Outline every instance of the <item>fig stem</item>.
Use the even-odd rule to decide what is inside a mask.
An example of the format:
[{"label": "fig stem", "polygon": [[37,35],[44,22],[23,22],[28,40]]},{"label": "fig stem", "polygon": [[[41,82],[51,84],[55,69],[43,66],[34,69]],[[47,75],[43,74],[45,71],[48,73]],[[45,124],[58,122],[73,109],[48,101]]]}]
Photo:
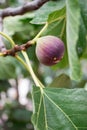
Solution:
[{"label": "fig stem", "polygon": [[20,59],[20,56],[17,55],[15,56],[18,61],[20,61],[20,64],[21,62],[28,71],[30,74],[30,70],[28,66],[24,61],[21,57]]},{"label": "fig stem", "polygon": [[35,43],[40,36],[45,30],[48,26],[48,23],[46,23],[39,33],[35,36],[35,37],[31,42],[32,44],[36,44]]},{"label": "fig stem", "polygon": [[13,39],[9,37],[9,36],[2,32],[0,32],[0,36],[1,35],[7,39],[10,43],[12,46],[13,48],[15,45],[15,44],[13,40],[11,40]]},{"label": "fig stem", "polygon": [[[32,74],[31,74],[32,72],[30,73],[30,67],[24,62],[24,60],[19,56],[18,55],[15,55],[15,56],[17,60],[20,61],[20,63],[22,63],[29,73],[32,75]],[[36,77],[36,80],[34,80],[34,78],[33,78],[34,82],[35,82],[36,86],[41,86],[44,87],[40,81],[39,80],[36,76],[33,71],[33,75],[35,75],[34,77]],[[23,56],[24,56],[24,53],[22,52]],[[37,84],[36,82],[38,81],[39,83]],[[28,60],[29,58],[27,60]],[[28,61],[28,62],[30,62]],[[38,80],[36,81],[36,80]],[[33,76],[32,77],[33,77]]]},{"label": "fig stem", "polygon": [[[36,85],[36,86],[44,88],[44,86],[39,80],[35,74],[33,70],[28,56],[26,52],[24,51],[22,51],[22,53],[28,66],[25,66],[30,73]],[[21,62],[25,65],[25,63],[23,63],[24,61]]]}]

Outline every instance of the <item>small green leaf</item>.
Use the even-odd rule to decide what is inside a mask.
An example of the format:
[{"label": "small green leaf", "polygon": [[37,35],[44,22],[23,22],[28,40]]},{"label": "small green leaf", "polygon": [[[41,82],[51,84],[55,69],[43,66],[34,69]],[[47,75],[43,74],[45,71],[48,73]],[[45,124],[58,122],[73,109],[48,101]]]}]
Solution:
[{"label": "small green leaf", "polygon": [[67,42],[68,54],[70,69],[71,74],[70,72],[70,74],[72,79],[75,80],[79,80],[81,79],[81,75],[80,64],[76,50],[76,46],[79,35],[80,17],[81,18],[80,14],[80,10],[79,5],[77,0],[66,0],[66,8],[67,12],[66,16],[67,14],[67,18],[66,22],[67,20],[67,27],[66,25],[67,32],[66,30],[67,34]]},{"label": "small green leaf", "polygon": [[64,74],[61,74],[61,75],[55,78],[49,86],[50,87],[56,87],[67,88],[71,88],[72,84],[72,83],[68,75]]},{"label": "small green leaf", "polygon": [[38,87],[33,87],[33,99],[34,109],[32,119],[33,125],[34,123],[35,130],[87,130],[87,91],[84,89],[64,89],[52,88],[46,87],[48,88],[41,89]]},{"label": "small green leaf", "polygon": [[50,14],[47,21],[49,22],[47,23],[51,23],[55,21],[62,20],[65,16],[65,7],[61,9],[53,12]]},{"label": "small green leaf", "polygon": [[42,24],[46,23],[47,20],[50,13],[54,12],[54,11],[62,9],[65,5],[65,0],[59,0],[61,1],[56,2],[58,1],[54,2],[52,1],[48,2],[42,6],[39,10],[36,11],[35,16],[31,22],[31,23],[36,24]]},{"label": "small green leaf", "polygon": [[59,37],[60,37],[64,23],[64,19],[62,20],[56,21],[52,23],[48,24],[48,26],[46,30],[43,34],[44,35],[53,35]]}]

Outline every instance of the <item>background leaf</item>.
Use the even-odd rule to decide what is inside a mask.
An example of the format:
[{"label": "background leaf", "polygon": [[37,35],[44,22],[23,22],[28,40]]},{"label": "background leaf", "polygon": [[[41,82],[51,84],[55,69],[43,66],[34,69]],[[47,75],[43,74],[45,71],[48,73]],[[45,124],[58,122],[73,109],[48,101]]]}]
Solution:
[{"label": "background leaf", "polygon": [[48,88],[50,87],[43,89],[39,89],[41,88],[34,87],[33,89],[33,93],[34,111],[32,119],[34,125],[36,130],[42,130],[40,129],[47,130],[86,130],[87,128],[87,95],[87,91],[84,89],[60,89]]},{"label": "background leaf", "polygon": [[[82,21],[83,23],[81,25],[82,26],[81,29],[82,29],[83,26],[82,34],[80,35],[81,36],[84,42],[84,46],[83,43],[82,44],[83,46],[85,47],[85,49],[82,47],[82,50],[86,53],[84,54],[84,58],[87,57],[87,39],[86,36],[87,36],[87,1],[85,0],[82,1],[82,0],[79,0],[80,8],[81,10]],[[86,41],[85,41],[85,38],[86,38]],[[81,33],[81,32],[80,33]],[[82,36],[81,35],[82,35]],[[82,40],[81,40],[82,41]],[[81,46],[81,45],[80,46]]]},{"label": "background leaf", "polygon": [[19,109],[14,109],[14,113],[11,113],[10,117],[11,119],[12,120],[16,122],[24,123],[28,122],[26,123],[30,122],[32,112],[29,112],[31,111],[24,109],[26,108],[20,108],[22,109],[17,108]]},{"label": "background leaf", "polygon": [[33,19],[31,22],[31,23],[36,24],[42,24],[46,23],[47,20],[50,13],[52,13],[54,11],[59,10],[63,8],[65,4],[65,0],[60,0],[62,1],[54,2],[52,1],[48,2],[42,6],[39,10],[37,10]]},{"label": "background leaf", "polygon": [[8,89],[9,88],[11,87],[10,83],[6,80],[0,80],[0,92],[4,92],[2,91],[6,92]]},{"label": "background leaf", "polygon": [[77,42],[77,46],[76,47],[78,55],[80,58],[82,55],[82,53],[83,55],[86,49],[87,44],[86,35],[87,34],[85,26],[82,18],[81,19],[79,33],[79,38]]},{"label": "background leaf", "polygon": [[14,58],[10,57],[0,57],[0,79],[4,79],[15,78],[16,76],[16,69],[15,62]]},{"label": "background leaf", "polygon": [[15,58],[8,56],[10,57],[0,57],[0,79],[3,80],[7,79],[16,78],[20,75],[23,74],[24,76],[28,76],[27,75],[29,76],[28,71],[27,73],[26,70],[23,65],[18,62]]},{"label": "background leaf", "polygon": [[81,1],[83,0],[79,0],[80,7],[81,9],[81,13],[84,23],[84,24],[87,30],[87,1],[85,0]]},{"label": "background leaf", "polygon": [[33,29],[33,28],[29,22],[33,17],[35,15],[32,13],[28,13],[26,14],[25,14],[21,16],[19,15],[20,16],[11,17],[13,16],[5,18],[4,21],[4,32],[11,36],[12,36],[16,33],[17,33],[21,32],[22,34],[21,33],[22,37],[20,38],[25,39],[27,38],[26,34],[27,34],[29,39],[29,35]]}]

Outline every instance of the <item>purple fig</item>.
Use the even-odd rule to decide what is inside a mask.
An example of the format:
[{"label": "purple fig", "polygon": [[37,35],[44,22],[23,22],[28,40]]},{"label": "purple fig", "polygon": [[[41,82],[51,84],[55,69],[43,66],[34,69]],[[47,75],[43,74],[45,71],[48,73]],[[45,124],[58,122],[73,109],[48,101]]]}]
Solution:
[{"label": "purple fig", "polygon": [[45,65],[49,66],[53,65],[57,63],[62,59],[64,54],[64,48],[65,50],[64,45],[64,43],[58,38],[54,36],[45,36],[37,39],[36,50],[36,55],[39,61]]}]

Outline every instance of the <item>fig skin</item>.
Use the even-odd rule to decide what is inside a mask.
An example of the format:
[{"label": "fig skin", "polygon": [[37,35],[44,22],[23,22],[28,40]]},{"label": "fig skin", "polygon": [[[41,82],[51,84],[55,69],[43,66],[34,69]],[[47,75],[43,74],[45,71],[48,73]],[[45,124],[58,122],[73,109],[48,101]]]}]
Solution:
[{"label": "fig skin", "polygon": [[36,55],[39,61],[43,64],[47,66],[51,66],[58,63],[63,57],[65,48],[64,45],[64,43],[58,38],[54,36],[43,36],[45,37],[41,37],[37,39],[36,50]]}]

